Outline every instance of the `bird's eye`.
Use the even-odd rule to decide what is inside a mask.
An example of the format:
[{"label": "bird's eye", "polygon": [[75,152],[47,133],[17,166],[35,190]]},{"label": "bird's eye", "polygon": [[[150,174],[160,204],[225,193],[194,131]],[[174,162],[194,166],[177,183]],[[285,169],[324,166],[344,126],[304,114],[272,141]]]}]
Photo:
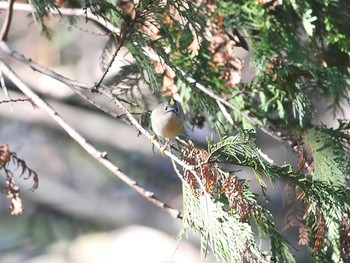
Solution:
[{"label": "bird's eye", "polygon": [[167,105],[164,107],[164,111],[167,111],[168,110],[168,106]]},{"label": "bird's eye", "polygon": [[175,109],[176,113],[180,110],[179,109],[177,106]]}]

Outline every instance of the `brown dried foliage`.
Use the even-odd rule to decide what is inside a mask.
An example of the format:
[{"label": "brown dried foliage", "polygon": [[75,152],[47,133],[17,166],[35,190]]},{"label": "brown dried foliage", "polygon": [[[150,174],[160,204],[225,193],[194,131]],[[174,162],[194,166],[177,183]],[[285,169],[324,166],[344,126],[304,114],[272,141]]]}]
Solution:
[{"label": "brown dried foliage", "polygon": [[303,172],[306,175],[314,175],[315,165],[313,153],[313,152],[310,145],[306,142],[299,136],[293,135],[287,141],[289,145],[293,150],[295,154],[299,156],[299,160],[295,170],[295,173]]},{"label": "brown dried foliage", "polygon": [[60,7],[64,7],[67,1],[65,0],[56,0],[55,3],[56,5]]},{"label": "brown dried foliage", "polygon": [[305,148],[300,145],[296,145],[293,149],[298,155],[299,156],[299,160],[297,165],[296,168],[295,173],[299,173],[299,172],[304,170],[306,162],[307,156],[307,152]]},{"label": "brown dried foliage", "polygon": [[[215,72],[219,67],[222,73],[220,77],[226,81],[228,87],[233,87],[240,82],[244,61],[236,57],[234,53],[234,49],[239,46],[249,49],[245,40],[236,29],[230,34],[225,30],[223,22],[224,18],[219,16],[215,18],[217,7],[215,1],[209,0],[197,0],[193,1],[198,8],[203,8],[208,17],[212,17],[214,22],[208,22],[204,31],[206,31],[205,37],[210,43],[210,50],[212,54],[212,67]],[[175,96],[178,94],[178,90],[175,86],[175,77],[170,77],[159,67],[161,63],[157,62],[154,66],[155,73],[163,74],[163,87],[162,91],[165,96]],[[163,16],[163,22],[170,27],[174,25],[175,21],[184,28],[188,22],[186,18],[180,15],[180,14],[173,6],[168,5],[166,11]],[[203,38],[197,35],[196,31],[191,24],[190,28],[193,38],[187,49],[192,59],[199,54],[199,52]],[[160,38],[160,27],[154,20],[153,22],[143,27],[142,30],[152,41]],[[187,5],[184,1],[184,5],[180,8],[186,8]],[[195,25],[197,31],[201,26],[199,25]],[[162,67],[167,66],[163,63]],[[126,2],[130,0],[122,0]]]},{"label": "brown dried foliage", "polygon": [[230,211],[235,212],[240,216],[242,222],[247,222],[250,218],[253,211],[253,206],[244,198],[244,187],[243,182],[233,175],[230,174],[226,176],[219,172],[216,164],[210,162],[210,157],[207,151],[190,146],[182,148],[186,163],[197,167],[195,171],[196,176],[187,170],[185,174],[185,179],[192,190],[195,196],[198,196],[204,193],[204,192],[201,186],[204,186],[206,192],[215,196],[223,195],[227,198]]},{"label": "brown dried foliage", "polygon": [[291,206],[285,215],[284,226],[283,230],[287,230],[291,227],[297,227],[299,232],[299,240],[298,245],[307,245],[310,239],[311,229],[306,224],[304,215],[305,207],[304,203],[305,201],[305,195],[295,186],[290,183],[287,183],[284,193],[284,201],[286,205]]},{"label": "brown dried foliage", "polygon": [[0,147],[0,168],[2,168],[6,166],[10,160],[10,157],[11,153],[7,145],[5,144],[1,144]]},{"label": "brown dried foliage", "polygon": [[258,4],[263,5],[264,5],[268,6],[268,10],[273,10],[278,6],[282,5],[283,4],[283,0],[258,0]]},{"label": "brown dried foliage", "polygon": [[[295,187],[290,184],[288,184],[286,188],[285,195],[286,203],[292,205],[289,211],[287,212],[285,222],[285,229],[291,226],[298,227],[299,229],[299,244],[304,245],[308,244],[310,240],[311,230],[315,230],[315,242],[313,246],[314,250],[314,254],[317,255],[321,249],[323,245],[324,241],[324,237],[327,229],[325,223],[324,215],[320,209],[320,205],[319,202],[316,206],[316,219],[314,223],[311,228],[305,225],[305,220],[309,215],[312,210],[312,206],[308,203],[304,193],[302,192],[296,193],[298,188]],[[296,170],[296,172],[302,171],[306,174],[312,175],[314,171],[314,160],[310,146],[306,142],[305,147],[298,144],[295,138],[290,143],[294,150],[300,157]],[[306,207],[304,209],[304,214],[302,218],[300,218],[300,214],[301,208],[298,210],[295,206],[300,205],[304,207],[302,204],[306,204]],[[275,60],[274,64],[278,64],[279,62]]]},{"label": "brown dried foliage", "polygon": [[348,215],[344,214],[342,218],[340,233],[340,249],[341,255],[344,260],[350,258],[350,224],[349,220]]},{"label": "brown dried foliage", "polygon": [[277,71],[281,69],[282,68],[286,67],[286,66],[288,62],[286,59],[280,59],[276,57],[275,57],[268,66],[266,72],[271,75],[272,82],[277,80]]},{"label": "brown dried foliage", "polygon": [[326,229],[324,216],[319,208],[319,206],[316,206],[316,211],[317,221],[313,226],[314,229],[317,229],[315,236],[314,253],[316,255],[318,254],[322,247],[324,240],[324,236]]},{"label": "brown dried foliage", "polygon": [[217,6],[215,1],[207,0],[199,0],[200,3],[205,2],[205,13],[212,18],[213,22],[208,22],[206,30],[206,39],[210,44],[210,50],[212,54],[212,67],[215,72],[217,68],[221,68],[222,73],[220,77],[226,81],[228,87],[232,88],[233,87],[240,82],[242,72],[244,65],[244,61],[236,57],[235,52],[236,47],[242,47],[247,50],[249,50],[248,43],[238,30],[234,28],[231,33],[227,31],[224,25],[224,17],[216,14]]},{"label": "brown dried foliage", "polygon": [[203,193],[201,186],[197,179],[197,177],[205,188],[205,191],[209,194],[213,193],[217,185],[219,177],[219,172],[215,169],[214,164],[208,162],[209,160],[209,155],[206,150],[198,149],[194,147],[188,146],[183,148],[183,154],[185,158],[186,163],[195,166],[199,165],[199,167],[194,171],[197,176],[193,175],[190,171],[186,171],[185,175],[185,179],[192,189],[196,196],[198,196]]},{"label": "brown dried foliage", "polygon": [[305,225],[300,225],[298,231],[299,229],[299,240],[298,244],[301,245],[307,245],[309,243],[310,239],[311,231],[310,227],[309,227]]},{"label": "brown dried foliage", "polygon": [[164,65],[163,81],[163,85],[162,92],[163,92],[165,96],[170,96],[174,97],[178,92],[178,89],[176,85],[175,84],[175,79],[176,75],[174,71],[167,65]]},{"label": "brown dried foliage", "polygon": [[[284,224],[285,224],[283,231],[291,227],[297,227],[299,232],[299,245],[305,245],[309,244],[311,232],[311,227],[307,226],[305,220],[311,211],[311,207],[310,204],[304,205],[307,201],[304,194],[297,187],[292,185],[293,184],[287,183],[285,191],[285,204],[290,205],[290,209],[286,213]],[[326,230],[325,220],[323,215],[318,205],[316,207],[316,216],[317,220],[312,227],[316,232],[315,234],[314,253],[316,256],[322,248],[324,241],[324,237]]]},{"label": "brown dried foliage", "polygon": [[11,201],[10,207],[11,215],[21,215],[23,212],[23,205],[20,188],[17,185],[14,179],[14,175],[9,165],[12,164],[17,167],[13,168],[16,169],[21,168],[20,176],[27,174],[27,176],[23,178],[26,179],[33,178],[34,184],[31,190],[35,190],[38,186],[39,181],[36,172],[31,169],[26,165],[25,161],[17,157],[16,153],[10,151],[9,147],[5,144],[0,144],[0,170],[3,170],[6,176],[6,186],[7,196]]},{"label": "brown dried foliage", "polygon": [[[221,78],[225,79],[227,83],[228,87],[233,87],[240,82],[241,78],[241,74],[243,69],[244,63],[241,59],[237,58],[234,54],[234,50],[236,47],[239,40],[233,36],[228,34],[218,21],[219,23],[211,24],[209,29],[211,37],[207,37],[210,43],[210,51],[212,52],[213,66],[215,68],[221,67],[223,71]],[[220,17],[216,19],[220,21]]]},{"label": "brown dried foliage", "polygon": [[11,215],[21,215],[23,212],[23,205],[20,188],[16,185],[15,181],[12,176],[6,176],[6,178],[7,198],[11,200],[11,203],[9,207],[11,211]]},{"label": "brown dried foliage", "polygon": [[236,177],[234,176],[228,176],[225,181],[222,187],[221,193],[225,194],[229,202],[230,208],[235,211],[237,212],[237,213],[240,217],[242,221],[242,222],[246,222],[250,219],[252,212],[252,207],[249,203],[244,197],[243,193],[244,189],[243,182]]}]

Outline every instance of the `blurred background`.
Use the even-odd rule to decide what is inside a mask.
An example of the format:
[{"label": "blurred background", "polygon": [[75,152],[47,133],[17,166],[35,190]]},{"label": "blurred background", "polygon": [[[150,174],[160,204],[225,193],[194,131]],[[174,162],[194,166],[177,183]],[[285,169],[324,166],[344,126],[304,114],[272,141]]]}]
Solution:
[{"label": "blurred background", "polygon": [[[181,230],[181,221],[171,217],[127,186],[90,156],[40,109],[35,109],[27,102],[0,105],[0,144],[5,143],[39,175],[39,187],[35,192],[26,191],[32,187],[32,181],[19,177],[20,171],[15,172],[15,179],[22,191],[25,212],[20,216],[11,216],[5,190],[5,175],[0,173],[1,192],[0,199],[0,262],[5,263],[29,262],[36,263],[151,262],[200,262],[200,240],[190,232],[180,243],[177,238]],[[157,152],[153,155],[151,143],[138,133],[134,127],[114,119],[100,112],[83,101],[64,85],[48,77],[42,75],[0,53],[23,80],[49,103],[73,127],[99,150],[108,152],[109,158],[127,175],[146,189],[155,193],[158,198],[177,209],[182,210],[181,184],[168,158],[162,156]],[[42,65],[70,78],[93,85],[102,75],[99,63],[102,50],[108,40],[97,27],[90,23],[86,24],[84,18],[78,19],[72,28],[65,18],[53,17],[46,21],[51,31],[50,40],[41,34],[40,27],[34,23],[31,15],[23,12],[15,12],[8,43],[11,48]],[[277,163],[290,162],[296,165],[297,159],[288,149],[258,132],[257,144]],[[283,228],[286,209],[283,202],[284,182],[278,182],[276,189],[268,188],[271,202],[266,204],[274,214],[279,229]],[[308,262],[306,248],[297,245],[298,234],[295,228],[282,232],[292,243],[299,262]],[[240,168],[239,177],[251,179],[251,186],[257,194],[262,192],[250,171]],[[336,116],[328,116],[322,108],[322,103],[317,102],[320,112],[319,118],[329,126],[336,124]],[[210,131],[204,130],[189,131],[191,138],[204,142]],[[122,51],[108,76],[118,73],[120,62],[127,59]],[[24,97],[8,83],[10,97],[14,99]],[[157,102],[151,93],[145,90],[152,108]],[[243,81],[251,78],[252,70],[247,68],[243,73]],[[112,103],[104,101],[105,105],[116,110]],[[207,262],[216,262],[209,253]],[[0,100],[8,99],[1,90]],[[6,12],[1,10],[1,24]],[[345,111],[345,117],[350,118],[350,111]],[[252,55],[248,53],[241,56],[248,58]]]}]

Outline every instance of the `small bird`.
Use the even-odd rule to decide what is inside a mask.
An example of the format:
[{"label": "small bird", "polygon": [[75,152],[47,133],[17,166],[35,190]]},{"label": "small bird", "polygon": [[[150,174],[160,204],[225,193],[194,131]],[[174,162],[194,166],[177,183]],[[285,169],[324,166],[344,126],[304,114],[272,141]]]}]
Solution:
[{"label": "small bird", "polygon": [[168,139],[167,143],[162,147],[161,152],[163,155],[165,150],[171,139],[172,139],[179,135],[184,129],[184,115],[183,110],[181,105],[176,99],[170,98],[157,106],[151,113],[151,122],[152,128],[156,135],[152,138],[151,142],[157,141],[157,136],[164,137],[162,138]]}]

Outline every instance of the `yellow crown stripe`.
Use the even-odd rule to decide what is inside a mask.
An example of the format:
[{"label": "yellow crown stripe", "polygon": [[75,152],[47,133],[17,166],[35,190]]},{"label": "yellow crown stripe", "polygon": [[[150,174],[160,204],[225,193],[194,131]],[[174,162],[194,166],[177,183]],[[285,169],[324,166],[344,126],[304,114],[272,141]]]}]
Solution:
[{"label": "yellow crown stripe", "polygon": [[172,98],[170,98],[169,101],[169,105],[173,106],[175,103],[174,99]]}]

